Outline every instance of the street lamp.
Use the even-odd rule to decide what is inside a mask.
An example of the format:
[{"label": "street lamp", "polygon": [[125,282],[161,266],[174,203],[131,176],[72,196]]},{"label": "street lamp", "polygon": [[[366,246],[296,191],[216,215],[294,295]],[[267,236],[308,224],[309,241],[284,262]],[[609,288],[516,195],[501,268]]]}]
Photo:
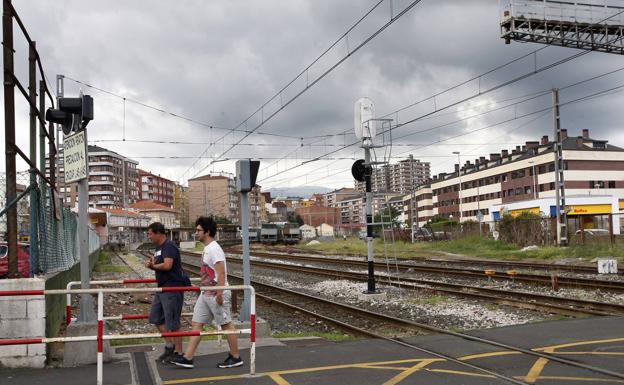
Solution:
[{"label": "street lamp", "polygon": [[461,171],[461,165],[460,152],[458,151],[454,151],[451,153],[457,155],[458,159],[458,166],[459,166],[458,170],[459,190],[459,223],[461,224],[463,218],[462,207],[462,192]]}]

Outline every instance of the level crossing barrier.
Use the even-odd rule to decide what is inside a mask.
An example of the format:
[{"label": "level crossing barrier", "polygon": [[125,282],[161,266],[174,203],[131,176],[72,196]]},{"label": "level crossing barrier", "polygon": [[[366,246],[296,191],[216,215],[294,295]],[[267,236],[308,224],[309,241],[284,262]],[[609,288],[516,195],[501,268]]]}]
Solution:
[{"label": "level crossing barrier", "polygon": [[[88,282],[91,285],[118,285],[141,284],[145,284],[156,283],[156,279],[150,278],[152,279],[134,279],[112,280],[97,280]],[[146,319],[149,315],[131,315],[127,314],[125,315],[114,316],[108,317],[104,317],[104,320],[114,320]],[[71,293],[68,293],[66,297],[66,326],[69,326],[72,321],[71,314],[72,314],[71,305]],[[69,292],[75,286],[81,286],[81,281],[71,281],[67,283],[66,288]],[[201,278],[190,278],[191,282],[197,282],[201,281]],[[187,316],[193,313],[183,313],[182,316]]]},{"label": "level crossing barrier", "polygon": [[[74,342],[97,341],[97,385],[103,385],[103,340],[116,340],[140,338],[158,338],[213,335],[250,334],[250,375],[255,375],[255,351],[256,329],[255,294],[254,287],[247,285],[235,285],[233,286],[171,287],[149,288],[106,288],[62,290],[20,290],[0,291],[0,297],[82,294],[97,294],[97,336],[83,336],[69,337],[0,339],[0,346],[34,344],[61,342]],[[103,314],[105,293],[178,292],[190,291],[195,292],[202,292],[209,290],[250,290],[250,328],[231,331],[217,331],[213,332],[195,331],[184,331],[157,333],[127,334],[117,334],[103,335],[103,328],[104,318]]]}]

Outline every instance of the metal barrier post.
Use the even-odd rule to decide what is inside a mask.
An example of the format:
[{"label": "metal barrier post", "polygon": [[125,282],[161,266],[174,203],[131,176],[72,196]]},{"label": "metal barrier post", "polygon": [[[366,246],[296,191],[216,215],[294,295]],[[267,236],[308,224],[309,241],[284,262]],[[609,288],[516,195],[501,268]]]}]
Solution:
[{"label": "metal barrier post", "polygon": [[97,304],[98,302],[98,316],[97,352],[97,385],[103,385],[103,300],[103,292],[99,290]]},{"label": "metal barrier post", "polygon": [[[103,385],[103,340],[142,338],[161,338],[179,336],[195,336],[228,334],[249,334],[251,343],[250,356],[250,375],[255,375],[255,348],[256,336],[255,291],[252,286],[244,285],[234,285],[235,286],[185,287],[145,288],[126,288],[122,289],[114,288],[63,290],[16,290],[0,291],[0,297],[17,296],[44,295],[88,294],[97,294],[97,312],[98,328],[96,336],[83,336],[71,337],[0,339],[0,346],[14,345],[43,344],[58,342],[72,342],[97,341],[97,385]],[[166,292],[193,291],[199,292],[216,289],[243,290],[249,290],[250,296],[250,328],[233,331],[213,332],[202,332],[196,331],[155,333],[112,335],[104,335],[103,330],[104,318],[103,314],[104,300],[104,293]]]}]

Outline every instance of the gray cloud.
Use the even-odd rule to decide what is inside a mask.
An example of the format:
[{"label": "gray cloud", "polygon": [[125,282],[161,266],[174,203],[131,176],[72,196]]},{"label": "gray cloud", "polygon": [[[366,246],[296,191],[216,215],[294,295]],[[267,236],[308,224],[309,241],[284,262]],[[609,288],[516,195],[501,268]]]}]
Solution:
[{"label": "gray cloud", "polygon": [[[294,77],[375,3],[371,1],[332,1],[328,0],[204,2],[124,1],[63,0],[51,1],[13,2],[37,44],[50,81],[59,73],[192,119],[221,127],[234,127]],[[353,102],[364,95],[374,100],[378,115],[392,112],[541,47],[535,44],[505,43],[499,37],[499,9],[496,1],[423,1],[258,130],[301,137],[338,133],[353,127]],[[448,171],[455,160],[451,152],[457,150],[473,158],[552,133],[552,119],[548,115],[528,124],[529,117],[429,146],[411,148],[417,158],[432,162],[434,172]],[[624,59],[615,55],[593,53],[474,100],[469,105],[477,113],[493,102],[565,85],[624,66]],[[131,139],[211,142],[228,132],[201,126],[126,102],[125,137]],[[454,113],[404,126],[393,132],[394,138],[414,133],[394,144],[432,143],[505,120],[513,116],[549,106],[549,95],[528,103],[442,128],[418,133],[470,113],[447,110]],[[606,97],[562,107],[563,122],[573,135],[583,128],[590,128],[593,136],[624,145],[617,113],[624,100],[620,92]],[[264,181],[265,186],[322,185],[334,187],[352,184],[349,160],[315,162]],[[80,88],[95,97],[97,119],[89,126],[91,139],[121,139],[123,135],[123,101],[66,79],[66,94],[76,94]],[[195,145],[167,145],[111,142],[99,144],[130,157],[151,156],[199,156],[207,146]],[[242,143],[279,144],[283,146],[240,146],[225,157],[282,157],[294,150],[297,139],[252,135]],[[191,159],[138,159],[144,168],[176,180],[195,162]],[[597,81],[562,91],[562,102],[624,83],[622,72]],[[533,57],[482,78],[482,90],[519,75],[533,66]],[[348,49],[388,19],[390,11],[386,2],[367,23],[350,34]],[[552,46],[536,56],[540,66],[577,51]],[[476,92],[477,82],[435,99],[438,107]],[[21,102],[17,115],[20,145],[26,146],[27,106]],[[399,123],[432,110],[432,101],[399,113]],[[243,136],[239,133],[226,135],[225,139],[207,151],[209,155],[218,155]],[[296,158],[320,156],[336,147],[303,146],[296,154]],[[16,68],[21,79],[27,80],[25,46],[17,44]],[[330,137],[319,143],[338,146],[356,140],[349,130],[349,135]],[[265,178],[298,163],[293,159],[270,167],[260,177]],[[320,68],[325,68],[347,51],[347,43],[341,42]],[[284,101],[303,89],[306,83],[303,77],[284,93]],[[233,172],[233,162],[216,163],[213,169]],[[334,156],[357,156],[362,150],[352,147]],[[395,146],[391,152],[407,156],[411,147]],[[410,2],[394,0],[395,10]],[[276,100],[266,111],[274,111],[281,104]],[[310,74],[313,78],[322,71],[315,67]],[[260,122],[257,117],[246,129]],[[266,160],[261,168],[274,163]]]}]

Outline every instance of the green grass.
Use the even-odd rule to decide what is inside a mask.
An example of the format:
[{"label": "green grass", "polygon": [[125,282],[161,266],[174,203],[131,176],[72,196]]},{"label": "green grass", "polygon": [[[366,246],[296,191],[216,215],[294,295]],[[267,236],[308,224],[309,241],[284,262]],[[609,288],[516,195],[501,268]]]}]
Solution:
[{"label": "green grass", "polygon": [[279,333],[272,333],[272,337],[277,339],[284,338],[292,338],[313,337],[317,337],[336,342],[349,341],[356,340],[357,338],[353,336],[349,335],[334,333],[326,333],[318,332],[320,333],[306,332],[297,333],[291,332],[281,332]]},{"label": "green grass", "polygon": [[103,272],[122,273],[131,272],[131,269],[125,265],[113,264],[112,259],[112,255],[110,252],[101,250],[99,255],[98,260],[95,266],[94,271],[99,272]]},{"label": "green grass", "polygon": [[[447,253],[483,258],[506,259],[512,260],[531,259],[553,260],[568,258],[576,258],[588,261],[598,257],[614,257],[624,263],[624,246],[617,243],[613,247],[608,242],[584,245],[573,245],[569,247],[556,247],[552,246],[540,247],[536,250],[523,252],[520,247],[500,241],[495,241],[491,239],[482,239],[476,235],[455,240],[413,243],[397,241],[393,244],[388,242],[386,246],[386,255],[392,258],[395,254],[398,258],[432,256],[442,256]],[[317,245],[300,245],[302,249],[321,251],[328,254],[349,255],[358,255],[363,256],[367,255],[367,245],[365,241],[354,238],[350,238],[346,240],[338,239],[330,241],[324,241]],[[384,254],[384,247],[382,239],[374,239],[374,253],[377,258],[382,258]]]}]

